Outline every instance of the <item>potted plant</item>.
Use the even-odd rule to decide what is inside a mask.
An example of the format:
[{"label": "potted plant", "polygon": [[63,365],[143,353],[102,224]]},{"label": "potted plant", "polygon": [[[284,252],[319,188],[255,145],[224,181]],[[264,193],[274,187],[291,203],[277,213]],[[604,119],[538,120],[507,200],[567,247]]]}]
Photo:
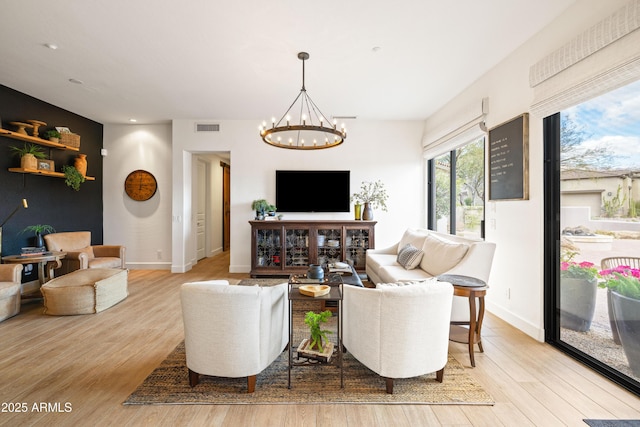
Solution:
[{"label": "potted plant", "polygon": [[85,182],[85,178],[75,167],[67,165],[62,166],[62,170],[65,175],[65,184],[70,187],[76,191],[79,191],[81,183]]},{"label": "potted plant", "polygon": [[255,209],[256,215],[256,219],[260,220],[264,219],[265,213],[269,211],[270,207],[274,209],[274,216],[275,214],[275,206],[274,206],[270,204],[264,199],[259,199],[253,201],[251,206],[254,211]]},{"label": "potted plant", "polygon": [[49,141],[54,142],[59,142],[59,140],[61,136],[60,132],[54,129],[55,130],[50,130],[46,132],[45,131],[45,136]]},{"label": "potted plant", "polygon": [[42,234],[46,233],[50,233],[55,232],[55,228],[50,225],[44,224],[37,224],[35,225],[31,225],[24,228],[20,233],[31,232],[35,233],[35,245],[33,246],[40,248],[45,246]]},{"label": "potted plant", "polygon": [[364,181],[361,185],[360,191],[352,195],[351,200],[356,202],[356,204],[363,204],[364,206],[362,214],[362,220],[373,220],[373,208],[379,208],[386,212],[387,210],[386,202],[388,198],[384,184],[379,180],[372,182]]},{"label": "potted plant", "polygon": [[333,333],[330,331],[321,329],[321,324],[327,321],[332,315],[331,311],[325,310],[324,312],[318,313],[312,311],[306,312],[304,322],[310,328],[310,344],[308,344],[307,349],[312,350],[316,349],[316,351],[322,353],[324,349],[325,344],[323,341],[328,341],[327,334]]},{"label": "potted plant", "polygon": [[21,168],[26,169],[37,169],[37,159],[45,159],[46,157],[45,153],[42,147],[38,145],[30,143],[25,143],[22,147],[14,146],[9,147],[13,153],[21,158]]},{"label": "potted plant", "polygon": [[637,318],[640,311],[640,269],[632,268],[628,266],[619,266],[613,269],[601,270],[600,275],[605,279],[599,286],[607,289],[610,299],[613,317],[612,327],[615,327],[632,372],[635,376],[640,376],[640,323]]},{"label": "potted plant", "polygon": [[561,327],[583,332],[589,330],[594,316],[596,303],[598,270],[592,262],[584,261],[579,263],[572,261],[562,261],[560,267],[561,267],[560,276],[560,321]]}]

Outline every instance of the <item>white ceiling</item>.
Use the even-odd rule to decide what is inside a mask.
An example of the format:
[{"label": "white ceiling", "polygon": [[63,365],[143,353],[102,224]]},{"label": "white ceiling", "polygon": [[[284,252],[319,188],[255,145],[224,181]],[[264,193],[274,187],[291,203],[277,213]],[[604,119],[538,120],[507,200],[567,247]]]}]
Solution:
[{"label": "white ceiling", "polygon": [[[356,116],[360,119],[425,119],[556,17],[576,0],[322,0],[232,0],[23,0],[2,2],[2,24],[0,28],[0,83],[7,86],[102,123],[126,123],[132,117],[140,123],[156,123],[176,119],[237,119],[264,120],[283,113],[301,88],[301,61],[296,58],[299,50],[311,53],[306,65],[306,90],[326,116]],[[47,43],[57,44],[56,51],[43,46]],[[83,84],[70,83],[70,79],[81,80]]]}]

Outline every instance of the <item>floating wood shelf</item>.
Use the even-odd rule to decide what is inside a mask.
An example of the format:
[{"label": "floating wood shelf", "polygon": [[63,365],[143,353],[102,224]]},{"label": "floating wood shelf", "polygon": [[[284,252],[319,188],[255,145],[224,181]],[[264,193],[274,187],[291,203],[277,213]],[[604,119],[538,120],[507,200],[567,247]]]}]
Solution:
[{"label": "floating wood shelf", "polygon": [[47,147],[65,150],[75,151],[79,151],[79,147],[75,147],[69,146],[59,143],[54,142],[37,137],[32,136],[23,134],[0,128],[0,136],[4,136],[10,138],[32,143]]},{"label": "floating wood shelf", "polygon": [[[65,178],[65,173],[43,170],[32,169],[18,168],[9,168],[10,172],[39,175],[54,177],[61,178]],[[86,176],[85,178],[87,181],[91,181],[95,180],[95,177]]]}]

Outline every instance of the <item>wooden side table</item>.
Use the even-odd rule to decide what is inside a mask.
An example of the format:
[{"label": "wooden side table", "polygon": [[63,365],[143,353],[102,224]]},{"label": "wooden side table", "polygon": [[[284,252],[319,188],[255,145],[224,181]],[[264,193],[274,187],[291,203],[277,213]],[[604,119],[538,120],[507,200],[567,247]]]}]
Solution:
[{"label": "wooden side table", "polygon": [[41,286],[49,280],[54,277],[54,269],[58,268],[62,265],[61,260],[66,256],[66,252],[51,251],[53,252],[48,252],[42,255],[33,256],[13,255],[2,257],[2,261],[5,263],[17,263],[25,265],[30,264],[38,264],[38,275],[40,286]]},{"label": "wooden side table", "polygon": [[[481,337],[481,331],[485,308],[484,299],[488,287],[484,281],[472,277],[457,275],[440,275],[437,280],[448,282],[452,284],[454,289],[454,296],[466,297],[469,301],[470,320],[468,322],[464,321],[452,321],[450,331],[450,340],[456,342],[467,343],[468,345],[471,366],[475,368],[474,349],[474,345],[477,344],[480,352],[483,352]],[[468,331],[459,326],[468,325],[469,327]],[[476,297],[479,301],[479,306],[476,310]]]}]

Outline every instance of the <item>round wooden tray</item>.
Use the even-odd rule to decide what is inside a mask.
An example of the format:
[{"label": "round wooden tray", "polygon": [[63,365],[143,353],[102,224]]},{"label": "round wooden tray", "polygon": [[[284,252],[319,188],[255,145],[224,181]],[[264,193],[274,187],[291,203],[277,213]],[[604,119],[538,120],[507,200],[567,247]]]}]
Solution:
[{"label": "round wooden tray", "polygon": [[317,297],[325,295],[329,293],[331,288],[327,285],[301,285],[299,289],[300,294],[313,297]]}]

